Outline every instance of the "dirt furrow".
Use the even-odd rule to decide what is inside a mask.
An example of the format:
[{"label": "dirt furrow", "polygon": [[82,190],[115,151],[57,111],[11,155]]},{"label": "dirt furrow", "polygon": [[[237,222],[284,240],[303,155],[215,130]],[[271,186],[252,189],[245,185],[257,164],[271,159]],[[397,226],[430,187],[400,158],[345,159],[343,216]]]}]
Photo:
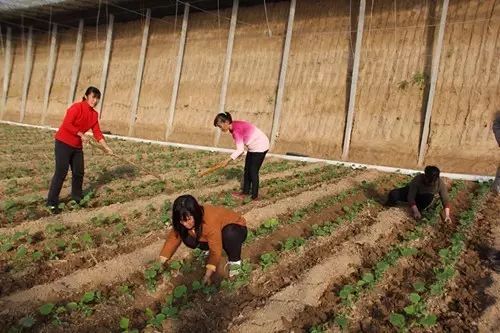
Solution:
[{"label": "dirt furrow", "polygon": [[[103,262],[89,269],[81,270],[53,282],[38,286],[6,296],[0,299],[0,306],[10,312],[0,314],[3,315],[26,314],[35,307],[45,302],[57,300],[66,299],[82,290],[91,289],[101,285],[109,284],[124,280],[129,276],[137,272],[143,271],[146,264],[157,257],[164,240],[159,240],[143,249],[127,254],[121,255],[114,259]],[[290,209],[296,209],[307,205],[325,196],[334,195],[346,189],[360,184],[363,180],[368,181],[375,179],[380,173],[372,171],[366,171],[353,178],[343,179],[334,186],[327,184],[311,192],[304,192],[293,198],[287,198],[268,206],[256,209],[245,214],[250,229],[255,228],[269,218],[286,212]],[[179,250],[177,258],[184,258],[190,253],[186,250]]]},{"label": "dirt furrow", "polygon": [[[137,220],[134,212],[131,216],[120,216],[126,220],[125,234],[108,242],[107,233],[115,233],[113,227],[107,228],[106,232],[98,228],[92,223],[77,226],[73,225],[71,229],[67,229],[57,238],[66,244],[79,243],[75,246],[80,247],[79,237],[86,232],[91,235],[93,241],[104,244],[92,246],[86,250],[82,248],[74,253],[69,253],[52,248],[55,240],[53,235],[48,239],[37,245],[27,247],[30,249],[38,249],[46,256],[56,254],[61,260],[44,260],[35,266],[30,266],[26,269],[22,268],[23,263],[16,260],[15,249],[10,252],[10,256],[0,261],[0,268],[7,273],[0,278],[1,287],[0,294],[4,295],[20,289],[26,289],[32,287],[37,283],[42,284],[65,276],[78,269],[85,269],[94,266],[95,262],[109,260],[116,255],[133,252],[141,246],[149,245],[158,239],[164,237],[162,229],[164,225],[157,217],[151,216],[161,214],[149,206],[147,215],[143,215]],[[256,203],[252,203],[236,208],[238,212],[245,213],[281,200],[273,197],[268,200],[263,200]],[[334,185],[338,179],[327,182],[324,186]],[[51,252],[47,254],[46,245],[51,247]],[[44,239],[43,233],[39,233],[39,238]],[[309,187],[306,191],[313,191]],[[70,249],[74,248],[70,244]]]},{"label": "dirt furrow", "polygon": [[[396,264],[388,269],[376,286],[358,299],[351,307],[352,311],[347,314],[349,328],[348,331],[380,332],[390,331],[396,329],[388,322],[390,314],[398,311],[407,305],[409,293],[413,291],[413,282],[418,281],[425,281],[431,279],[433,274],[432,267],[440,263],[436,251],[446,244],[449,236],[455,232],[458,225],[458,213],[469,206],[470,202],[467,196],[467,191],[461,191],[455,200],[452,218],[455,223],[449,224],[440,221],[435,225],[428,225],[419,233],[421,236],[407,245],[419,250],[418,255],[410,258],[404,257],[400,258]],[[328,296],[320,307],[310,312],[309,318],[300,323],[300,327],[309,327],[327,322],[325,326],[327,332],[340,332],[339,328],[330,321],[345,310],[336,292]],[[347,284],[353,285],[357,282],[357,278],[344,281],[338,289]],[[372,269],[374,261],[367,268]]]},{"label": "dirt furrow", "polygon": [[256,309],[245,309],[230,327],[229,332],[274,332],[287,329],[287,324],[308,306],[314,307],[318,306],[322,296],[331,284],[340,277],[352,274],[361,263],[363,259],[363,254],[359,247],[372,246],[379,242],[384,241],[387,235],[408,220],[407,214],[396,208],[381,212],[377,217],[377,222],[342,246],[341,250],[314,267],[307,272],[300,281],[292,284],[272,296],[263,307]]},{"label": "dirt furrow", "polygon": [[428,303],[429,310],[438,316],[437,324],[432,328],[433,332],[470,330],[476,332],[496,332],[500,324],[500,268],[499,264],[500,254],[500,218],[498,213],[500,209],[500,197],[491,196],[484,204],[482,210],[478,213],[476,222],[468,233],[467,249],[463,252],[457,264],[457,273],[448,283],[445,295],[429,298]]},{"label": "dirt furrow", "polygon": [[[44,230],[47,224],[52,223],[56,223],[69,226],[84,223],[92,217],[100,215],[108,215],[114,213],[122,215],[130,213],[134,210],[144,210],[146,206],[151,205],[156,208],[160,207],[165,200],[173,200],[178,196],[187,193],[191,193],[197,197],[206,196],[212,194],[230,190],[239,184],[239,181],[234,180],[228,182],[223,185],[196,190],[188,190],[172,194],[164,194],[149,198],[143,198],[130,201],[123,203],[119,203],[95,209],[70,212],[54,216],[45,217],[35,221],[24,222],[15,226],[0,228],[0,234],[11,235],[19,231],[28,230],[32,233]],[[309,164],[309,165],[291,170],[262,176],[261,181],[265,180],[286,177],[293,175],[296,171],[305,171],[314,169],[322,166],[317,164]]]},{"label": "dirt furrow", "polygon": [[[122,303],[118,304],[112,302],[100,305],[96,309],[96,315],[71,326],[72,330],[80,332],[106,327],[107,330],[114,331],[121,315],[131,318],[131,322],[134,327],[141,327],[145,321],[143,310],[146,306],[156,310],[159,303],[163,301],[164,295],[171,291],[175,285],[184,284],[189,285],[203,272],[196,270],[195,272],[181,276],[175,281],[169,279],[166,286],[158,286],[156,290],[163,290],[162,296],[158,297],[157,293],[150,295],[140,291],[135,296],[139,299],[131,304],[125,304],[125,311]],[[278,216],[278,220],[282,223],[278,229],[265,237],[254,240],[244,245],[242,257],[256,265],[259,255],[268,250],[276,248],[278,243],[292,236],[297,237],[301,236],[308,237],[311,232],[311,226],[322,221],[328,221],[334,216],[343,215],[342,207],[351,203],[362,201],[374,194],[370,191],[364,195],[359,193],[353,197],[349,197],[319,213],[312,213],[299,222],[291,224],[285,222],[292,218],[293,210]],[[293,277],[287,273],[291,271],[297,274],[302,270],[292,267],[306,268],[313,265],[312,262],[327,252],[323,247],[329,247],[348,238],[368,221],[349,222],[345,229],[342,225],[335,233],[338,237],[333,237],[327,242],[322,242],[321,249],[307,251],[307,255],[316,259],[304,260],[301,255],[298,259],[302,259],[302,265],[297,265],[293,256],[288,259],[286,267],[276,274],[277,279],[283,275]],[[191,311],[185,315],[191,320],[204,311],[217,317],[221,308],[231,312],[230,307],[235,309],[239,306],[233,299],[227,305],[225,293],[219,293],[212,297],[212,301],[222,307],[202,309],[194,315]],[[276,279],[271,284],[267,281],[264,289],[277,288],[283,285],[283,281]],[[261,281],[256,281],[251,293],[261,290]],[[193,299],[192,304],[207,304],[204,300]],[[346,181],[342,181],[335,185],[342,188],[338,190],[342,192],[348,189],[342,190]],[[199,327],[185,328],[189,331],[200,331]],[[205,319],[193,320],[203,326],[201,322],[206,323]],[[284,252],[282,257],[286,259],[290,253]],[[239,300],[246,299],[252,295],[237,298]],[[219,327],[224,324],[218,319]],[[186,322],[181,318],[178,322]],[[225,320],[226,326],[229,320]],[[285,259],[279,262],[284,263]]]}]

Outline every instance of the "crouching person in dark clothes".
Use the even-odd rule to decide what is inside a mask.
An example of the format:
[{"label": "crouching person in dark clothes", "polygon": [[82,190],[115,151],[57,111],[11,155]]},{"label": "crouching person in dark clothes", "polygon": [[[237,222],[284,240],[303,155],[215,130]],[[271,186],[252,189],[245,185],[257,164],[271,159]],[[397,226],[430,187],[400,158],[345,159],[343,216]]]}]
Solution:
[{"label": "crouching person in dark clothes", "polygon": [[181,243],[193,249],[198,248],[208,252],[208,257],[206,265],[206,270],[203,282],[207,284],[211,283],[211,278],[217,267],[220,261],[223,248],[228,257],[229,273],[230,278],[238,275],[241,271],[241,250],[243,242],[246,240],[247,232],[246,222],[242,215],[223,207],[219,207],[208,205],[201,206],[192,195],[181,195],[173,203],[172,218],[173,228],[168,235],[160,254],[160,261],[163,263],[167,262],[173,255]]},{"label": "crouching person in dark clothes", "polygon": [[389,206],[393,206],[400,202],[408,202],[411,208],[413,217],[418,220],[422,217],[421,212],[429,206],[430,206],[434,199],[435,194],[439,193],[439,195],[443,205],[445,214],[445,222],[451,222],[449,199],[446,187],[440,176],[440,170],[435,166],[427,166],[425,169],[424,174],[419,174],[413,178],[409,185],[390,191],[386,205]]}]

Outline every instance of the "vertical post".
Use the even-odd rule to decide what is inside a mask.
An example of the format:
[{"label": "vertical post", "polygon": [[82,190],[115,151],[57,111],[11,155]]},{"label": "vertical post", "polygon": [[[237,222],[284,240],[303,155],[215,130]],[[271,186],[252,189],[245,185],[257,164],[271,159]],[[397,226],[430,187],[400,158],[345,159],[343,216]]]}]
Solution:
[{"label": "vertical post", "polygon": [[71,80],[69,96],[68,100],[68,104],[72,104],[74,101],[76,88],[78,80],[80,70],[82,55],[83,42],[83,38],[84,20],[80,18],[75,51]]},{"label": "vertical post", "polygon": [[108,74],[112,42],[113,29],[114,19],[114,15],[110,13],[108,22],[106,43],[104,55],[103,65],[100,83],[99,90],[100,88],[101,94],[99,118],[101,118],[103,111],[105,94],[107,78]]},{"label": "vertical post", "polygon": [[11,75],[13,55],[12,54],[12,29],[8,26],[6,36],[6,48],[4,62],[4,75],[1,105],[0,103],[1,110],[0,115],[1,115],[0,119],[3,119],[4,114],[7,100],[8,89],[9,87]]},{"label": "vertical post", "polygon": [[[232,14],[231,17],[230,28],[228,38],[226,54],[224,66],[223,76],[219,106],[218,113],[224,112],[226,100],[228,84],[229,80],[230,70],[234,40],[235,33],[237,21],[237,17],[239,4],[239,0],[233,0]],[[218,146],[220,138],[220,131],[217,127],[214,142],[214,146]]]},{"label": "vertical post", "polygon": [[48,63],[47,70],[46,82],[44,94],[44,103],[42,113],[41,125],[44,125],[48,108],[49,98],[54,77],[55,69],[56,58],[57,38],[57,24],[53,24],[52,28],[50,50]]},{"label": "vertical post", "polygon": [[169,109],[169,114],[167,120],[165,139],[167,140],[172,131],[174,117],[177,98],[179,87],[184,54],[187,33],[187,29],[189,12],[189,3],[185,3],[183,21],[182,26],[182,30],[180,38],[180,43],[178,52],[177,61],[173,86],[172,93],[171,101]]},{"label": "vertical post", "polygon": [[147,9],[145,25],[144,26],[140,53],[137,71],[136,76],[136,81],[134,90],[133,95],[130,118],[128,136],[132,136],[134,134],[135,124],[136,119],[142,81],[143,73],[144,69],[148,38],[149,34],[149,30],[151,14],[151,10]]},{"label": "vertical post", "polygon": [[442,9],[440,22],[438,34],[437,44],[433,54],[432,62],[431,75],[431,81],[429,94],[426,107],[423,130],[420,143],[418,159],[418,166],[422,166],[424,161],[425,155],[427,151],[427,143],[429,135],[430,123],[431,116],[436,86],[437,79],[444,36],[445,26],[449,2],[449,0],[444,0]]},{"label": "vertical post", "polygon": [[356,39],[354,59],[352,76],[348,109],[347,117],[344,136],[342,159],[345,160],[348,158],[349,149],[351,137],[353,123],[355,106],[355,101],[357,88],[357,84],[359,72],[360,56],[361,55],[362,39],[364,27],[365,12],[366,4],[366,0],[360,0],[360,8],[359,12]]},{"label": "vertical post", "polygon": [[24,119],[26,108],[28,91],[31,77],[33,62],[33,29],[30,25],[29,29],[27,45],[25,60],[24,74],[23,85],[22,98],[20,112],[20,116],[19,121],[22,123]]},{"label": "vertical post", "polygon": [[279,134],[280,121],[280,117],[283,104],[283,99],[285,87],[288,61],[292,35],[296,4],[296,0],[291,0],[290,4],[290,8],[288,21],[284,48],[282,58],[281,67],[276,100],[271,133],[270,144],[270,149],[272,149]]}]

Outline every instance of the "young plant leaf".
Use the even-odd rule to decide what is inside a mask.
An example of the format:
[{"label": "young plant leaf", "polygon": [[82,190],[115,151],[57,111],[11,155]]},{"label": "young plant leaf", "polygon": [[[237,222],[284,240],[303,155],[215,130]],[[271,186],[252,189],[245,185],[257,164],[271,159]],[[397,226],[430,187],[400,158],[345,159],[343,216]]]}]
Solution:
[{"label": "young plant leaf", "polygon": [[173,294],[175,298],[180,298],[187,294],[187,287],[185,285],[181,285],[174,288]]},{"label": "young plant leaf", "polygon": [[50,314],[54,308],[54,304],[52,303],[47,303],[39,307],[39,313],[44,316],[46,316]]},{"label": "young plant leaf", "polygon": [[436,324],[437,322],[437,316],[433,314],[430,314],[420,319],[419,323],[423,326],[427,328],[428,328]]},{"label": "young plant leaf", "polygon": [[424,292],[426,290],[425,285],[425,283],[421,281],[418,281],[414,283],[413,286],[415,290],[415,291],[420,292]]},{"label": "young plant leaf", "polygon": [[31,328],[35,323],[36,322],[34,318],[30,316],[25,316],[19,320],[19,324],[24,328]]},{"label": "young plant leaf", "polygon": [[416,293],[411,293],[409,296],[410,301],[414,304],[418,303],[421,299],[420,295],[419,295]]},{"label": "young plant leaf", "polygon": [[129,322],[130,322],[129,318],[124,317],[123,316],[120,320],[119,324],[121,329],[126,330],[128,330],[129,326]]},{"label": "young plant leaf", "polygon": [[90,292],[86,292],[81,299],[82,303],[87,304],[93,301],[95,297],[95,292],[93,291],[88,291]]},{"label": "young plant leaf", "polygon": [[389,318],[389,321],[395,326],[399,328],[404,328],[406,324],[405,317],[402,315],[398,313],[392,313]]}]

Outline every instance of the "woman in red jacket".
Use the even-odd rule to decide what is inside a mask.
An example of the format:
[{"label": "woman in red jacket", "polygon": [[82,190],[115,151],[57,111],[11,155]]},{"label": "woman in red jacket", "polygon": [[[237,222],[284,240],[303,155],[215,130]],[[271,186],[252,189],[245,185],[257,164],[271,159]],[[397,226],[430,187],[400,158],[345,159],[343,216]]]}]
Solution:
[{"label": "woman in red jacket", "polygon": [[87,143],[90,138],[84,135],[89,129],[92,129],[94,137],[104,148],[111,155],[112,151],[108,146],[100,129],[98,121],[98,113],[94,108],[98,103],[102,93],[96,88],[91,86],[87,89],[81,102],[74,103],[67,111],[63,121],[55,136],[55,172],[50,185],[47,202],[47,208],[53,213],[58,213],[59,195],[70,165],[72,172],[72,186],[71,195],[72,199],[78,202],[82,199],[82,188],[84,172],[84,157],[82,147],[82,142]]}]

